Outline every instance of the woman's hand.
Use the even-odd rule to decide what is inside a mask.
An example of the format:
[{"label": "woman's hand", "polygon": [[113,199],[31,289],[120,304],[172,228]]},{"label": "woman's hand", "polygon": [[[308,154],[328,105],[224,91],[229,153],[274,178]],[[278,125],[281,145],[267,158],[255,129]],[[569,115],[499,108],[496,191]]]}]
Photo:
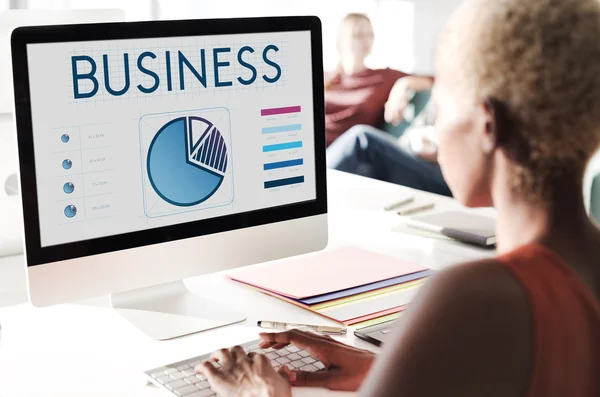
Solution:
[{"label": "woman's hand", "polygon": [[276,333],[264,333],[260,335],[262,340],[260,347],[264,349],[268,348],[281,349],[291,343],[301,349],[306,351],[325,365],[325,370],[318,372],[290,371],[287,367],[283,367],[279,370],[286,374],[290,383],[295,386],[323,387],[334,390],[355,391],[360,387],[367,375],[375,358],[375,354],[369,351],[357,349],[336,341],[329,337],[293,330],[288,332]]},{"label": "woman's hand", "polygon": [[194,369],[205,376],[210,384],[213,391],[220,397],[291,397],[291,388],[287,380],[273,369],[268,358],[259,354],[253,354],[247,355],[241,347],[237,346],[230,350],[222,349],[212,354],[210,360],[219,362],[221,369],[217,370],[210,362],[206,362]]}]

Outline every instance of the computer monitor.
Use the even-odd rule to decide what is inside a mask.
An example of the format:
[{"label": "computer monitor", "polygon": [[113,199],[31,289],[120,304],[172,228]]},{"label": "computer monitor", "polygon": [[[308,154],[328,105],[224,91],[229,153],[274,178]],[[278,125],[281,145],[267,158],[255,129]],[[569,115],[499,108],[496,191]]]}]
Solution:
[{"label": "computer monitor", "polygon": [[215,303],[206,304],[183,287],[182,279],[319,250],[328,244],[322,50],[320,21],[315,17],[292,17],[121,23],[18,28],[11,35],[28,287],[31,302],[38,307],[112,293],[112,302],[129,320],[159,340],[243,320],[242,314],[232,314]]}]

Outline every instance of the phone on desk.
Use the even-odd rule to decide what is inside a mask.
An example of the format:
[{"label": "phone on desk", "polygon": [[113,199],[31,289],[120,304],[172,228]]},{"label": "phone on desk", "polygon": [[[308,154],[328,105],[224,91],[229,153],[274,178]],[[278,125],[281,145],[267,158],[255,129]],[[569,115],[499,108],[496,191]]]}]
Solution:
[{"label": "phone on desk", "polygon": [[394,334],[393,329],[397,324],[398,320],[392,320],[384,323],[369,327],[363,328],[354,332],[355,336],[359,338],[377,346],[382,346],[382,345],[390,342]]}]

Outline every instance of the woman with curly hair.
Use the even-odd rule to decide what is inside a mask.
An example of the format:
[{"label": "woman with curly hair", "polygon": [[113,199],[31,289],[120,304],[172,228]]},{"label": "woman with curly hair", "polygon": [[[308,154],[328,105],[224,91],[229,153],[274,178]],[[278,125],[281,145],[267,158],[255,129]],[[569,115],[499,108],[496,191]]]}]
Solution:
[{"label": "woman with curly hair", "polygon": [[467,207],[496,206],[498,214],[497,229],[498,257],[456,266],[440,272],[428,282],[400,322],[395,342],[385,346],[379,357],[320,336],[295,331],[261,335],[264,347],[282,348],[290,342],[308,351],[327,365],[326,370],[314,373],[298,372],[284,368],[278,375],[262,355],[247,357],[239,347],[217,351],[212,358],[221,362],[222,370],[217,372],[210,363],[196,369],[207,375],[215,391],[222,396],[291,396],[290,384],[357,391],[364,397],[418,396],[505,397],[600,397],[600,231],[584,210],[582,182],[586,165],[600,145],[600,1],[588,0],[467,0],[452,18],[441,39],[437,55],[435,97],[439,143],[439,164],[455,197]]}]

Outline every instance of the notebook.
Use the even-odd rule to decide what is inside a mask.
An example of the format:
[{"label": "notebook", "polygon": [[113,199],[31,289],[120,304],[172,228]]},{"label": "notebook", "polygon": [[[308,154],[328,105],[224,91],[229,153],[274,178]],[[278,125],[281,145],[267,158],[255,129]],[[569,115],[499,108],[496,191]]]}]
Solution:
[{"label": "notebook", "polygon": [[440,234],[462,242],[487,247],[493,247],[496,243],[496,235],[495,233],[496,223],[495,219],[470,213],[469,212],[444,212],[419,216],[412,218],[406,223],[410,227]]}]

